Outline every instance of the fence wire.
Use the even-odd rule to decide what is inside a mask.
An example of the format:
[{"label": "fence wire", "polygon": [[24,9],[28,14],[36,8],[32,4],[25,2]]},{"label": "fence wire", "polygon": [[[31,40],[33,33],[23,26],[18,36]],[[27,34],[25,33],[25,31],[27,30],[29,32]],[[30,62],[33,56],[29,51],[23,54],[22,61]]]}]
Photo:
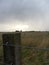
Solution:
[{"label": "fence wire", "polygon": [[29,48],[27,49],[31,48],[36,50],[40,50],[49,51],[49,48],[42,48],[34,47],[30,45],[25,46],[27,45],[16,45],[8,44],[10,45],[2,44],[4,45],[0,45],[0,47],[3,46],[12,46],[16,47],[20,48],[18,47],[23,48]]},{"label": "fence wire", "polygon": [[34,48],[30,47],[28,48],[22,48],[22,59],[23,65],[49,65],[49,54],[48,49],[42,48]]},{"label": "fence wire", "polygon": [[[41,48],[30,46],[19,45],[15,46],[17,45],[5,45],[7,46],[14,46],[18,48],[21,48],[21,54],[22,60],[21,58],[22,62],[22,65],[49,65],[49,48]],[[0,65],[4,65],[5,63],[4,64],[1,60]],[[4,46],[4,45],[0,45],[0,46]]]}]

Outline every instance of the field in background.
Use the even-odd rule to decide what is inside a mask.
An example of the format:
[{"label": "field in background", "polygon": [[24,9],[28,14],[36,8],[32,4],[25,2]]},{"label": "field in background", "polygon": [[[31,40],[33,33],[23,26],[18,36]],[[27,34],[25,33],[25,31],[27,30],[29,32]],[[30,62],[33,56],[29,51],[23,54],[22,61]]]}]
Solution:
[{"label": "field in background", "polygon": [[[37,32],[31,31],[29,32],[21,32],[21,43],[22,45],[26,45],[40,48],[49,48],[49,32]],[[39,65],[46,65],[47,64],[48,65],[49,63],[49,51],[45,51],[30,49],[32,48],[26,49],[28,48],[23,48],[22,51],[22,57],[24,60],[23,61],[24,65],[30,65],[28,64]],[[3,52],[2,46],[0,46],[0,58],[2,58],[3,54],[2,52]],[[4,33],[0,33],[0,44],[2,44],[2,34]],[[2,59],[0,59],[0,60],[1,60]]]},{"label": "field in background", "polygon": [[25,45],[31,45],[35,47],[44,47],[42,48],[46,47],[44,48],[49,47],[49,32],[34,32],[30,31],[32,32],[23,32],[21,35],[22,44]]}]

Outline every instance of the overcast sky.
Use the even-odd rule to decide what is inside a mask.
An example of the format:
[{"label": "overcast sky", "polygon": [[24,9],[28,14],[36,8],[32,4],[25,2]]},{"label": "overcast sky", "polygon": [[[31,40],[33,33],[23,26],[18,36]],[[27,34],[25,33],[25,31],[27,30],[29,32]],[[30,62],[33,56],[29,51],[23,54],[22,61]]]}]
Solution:
[{"label": "overcast sky", "polygon": [[0,31],[12,31],[19,30],[23,30],[26,31],[24,30],[28,31],[30,30],[34,31],[32,30],[41,31],[49,31],[49,0],[0,0]]}]

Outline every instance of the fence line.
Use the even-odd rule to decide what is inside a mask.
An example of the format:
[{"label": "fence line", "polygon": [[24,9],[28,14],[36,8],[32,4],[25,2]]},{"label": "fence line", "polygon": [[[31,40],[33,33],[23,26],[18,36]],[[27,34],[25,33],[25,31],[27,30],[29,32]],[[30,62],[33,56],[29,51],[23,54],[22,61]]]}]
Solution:
[{"label": "fence line", "polygon": [[[40,48],[31,46],[27,45],[29,46],[25,45],[16,45],[18,46],[14,45],[10,44],[11,45],[8,44],[6,45],[7,44],[3,44],[1,45],[0,46],[4,46],[4,45],[6,46],[14,46],[18,48],[20,47],[21,48],[29,49],[33,50],[34,49],[36,51],[40,50],[38,51],[45,51],[43,52],[48,51],[49,51],[49,48]],[[0,63],[1,64],[8,65],[8,64],[1,62]],[[13,63],[9,64],[12,65],[12,64]]]},{"label": "fence line", "polygon": [[2,45],[0,45],[1,46],[5,46],[3,45],[8,46],[12,46],[16,47],[27,48],[31,48],[36,50],[40,50],[49,51],[49,48],[40,48],[31,46],[27,45],[29,46],[23,45],[19,45],[15,46],[17,45],[7,44],[9,45],[4,44]]},{"label": "fence line", "polygon": [[[0,64],[4,64],[4,65],[39,65],[38,63],[40,61],[41,62],[40,65],[45,65],[45,62],[46,64],[49,64],[48,62],[49,62],[49,57],[48,56],[49,56],[49,53],[47,53],[47,51],[49,51],[49,48],[38,48],[38,47],[34,47],[30,45],[23,45],[21,44],[21,34],[20,33],[16,33],[16,34],[3,34],[2,38],[3,37],[3,44],[0,44],[0,46],[3,46],[4,59],[2,60],[2,62],[0,62]],[[48,59],[48,62],[47,62],[47,59]],[[22,63],[21,63],[21,60],[22,60]],[[43,54],[42,56],[41,54]],[[44,58],[43,60],[42,58]],[[38,57],[38,56],[40,56]],[[43,56],[45,56],[43,57]],[[37,51],[37,52],[36,51]],[[40,52],[39,51],[40,51]],[[22,52],[22,53],[21,53]],[[46,53],[45,52],[46,52]],[[46,54],[46,55],[45,54]],[[38,57],[38,58],[37,57]],[[40,58],[39,57],[40,57]],[[37,61],[36,60],[37,60]],[[43,63],[42,62],[43,62]],[[35,63],[35,64],[34,64]],[[42,64],[41,64],[42,63]]]}]

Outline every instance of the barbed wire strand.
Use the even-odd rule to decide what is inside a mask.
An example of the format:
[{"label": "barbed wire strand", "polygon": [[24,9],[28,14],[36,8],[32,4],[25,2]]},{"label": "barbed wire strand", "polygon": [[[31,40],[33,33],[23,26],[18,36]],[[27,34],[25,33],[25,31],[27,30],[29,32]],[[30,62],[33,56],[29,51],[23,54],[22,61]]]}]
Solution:
[{"label": "barbed wire strand", "polygon": [[32,49],[39,50],[49,51],[49,48],[42,48],[34,47],[30,45],[26,46],[28,45],[19,45],[8,44],[4,44],[0,45],[1,46],[9,46],[7,47],[12,46],[19,48],[28,48]]}]

